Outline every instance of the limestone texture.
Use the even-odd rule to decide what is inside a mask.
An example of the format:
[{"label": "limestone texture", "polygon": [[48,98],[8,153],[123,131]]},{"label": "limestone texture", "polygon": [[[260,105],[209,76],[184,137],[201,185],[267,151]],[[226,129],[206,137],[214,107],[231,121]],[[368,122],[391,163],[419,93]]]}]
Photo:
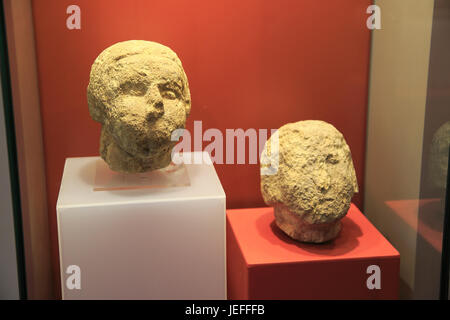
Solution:
[{"label": "limestone texture", "polygon": [[450,120],[442,125],[435,133],[432,140],[431,144],[429,162],[429,180],[431,180],[433,186],[439,189],[443,190],[446,188],[447,180],[448,163],[450,140]]},{"label": "limestone texture", "polygon": [[341,229],[340,219],[344,217],[349,209],[352,197],[358,190],[357,181],[350,150],[342,134],[333,126],[323,121],[313,120],[308,120],[284,125],[278,131],[278,145],[273,135],[266,143],[261,158],[261,169],[271,163],[276,169],[274,174],[264,174],[261,170],[261,192],[266,204],[274,207],[276,224],[288,235],[297,240],[305,242],[321,243],[335,238]]},{"label": "limestone texture", "polygon": [[87,89],[87,97],[90,115],[96,121],[102,124],[100,140],[100,154],[112,170],[125,173],[139,173],[163,168],[171,163],[171,151],[177,141],[171,141],[172,132],[177,129],[183,129],[191,108],[191,102],[188,81],[180,60],[171,49],[159,43],[141,40],[131,40],[117,43],[105,49],[96,59],[91,67],[90,80]]}]

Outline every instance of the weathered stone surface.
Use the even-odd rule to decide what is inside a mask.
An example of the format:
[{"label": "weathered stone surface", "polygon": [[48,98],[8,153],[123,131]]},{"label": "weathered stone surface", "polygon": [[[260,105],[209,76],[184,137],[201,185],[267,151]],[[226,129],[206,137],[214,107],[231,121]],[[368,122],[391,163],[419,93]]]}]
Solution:
[{"label": "weathered stone surface", "polygon": [[117,43],[107,48],[100,54],[92,65],[87,93],[89,109],[92,118],[102,124],[102,130],[100,140],[100,155],[108,164],[112,170],[127,173],[136,173],[154,170],[166,167],[171,161],[171,151],[176,142],[170,140],[173,130],[185,128],[186,119],[190,112],[191,104],[188,82],[180,60],[171,49],[158,43],[140,40],[131,40]]},{"label": "weathered stone surface", "polygon": [[[266,204],[274,207],[276,223],[286,234],[299,241],[319,243],[333,239],[340,231],[340,219],[346,215],[354,192],[358,192],[357,181],[350,150],[343,136],[334,126],[322,121],[309,120],[284,125],[278,131],[279,148],[278,169],[276,173],[272,175],[261,174],[261,192]],[[274,157],[273,135],[266,143],[261,160],[262,167]]]},{"label": "weathered stone surface", "polygon": [[435,133],[432,140],[430,153],[429,168],[429,178],[434,186],[440,189],[445,189],[447,182],[448,160],[449,153],[450,139],[450,120],[441,126]]}]

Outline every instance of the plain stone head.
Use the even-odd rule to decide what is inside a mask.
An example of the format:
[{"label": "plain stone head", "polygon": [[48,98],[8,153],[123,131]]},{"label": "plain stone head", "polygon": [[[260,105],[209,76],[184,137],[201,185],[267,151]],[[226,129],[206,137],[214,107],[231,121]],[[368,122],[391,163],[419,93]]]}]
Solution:
[{"label": "plain stone head", "polygon": [[176,142],[170,141],[173,130],[184,128],[186,120],[191,108],[191,102],[188,81],[179,58],[171,49],[158,43],[139,40],[132,40],[117,43],[104,50],[97,58],[91,68],[90,79],[87,91],[89,110],[92,118],[102,124],[102,133],[100,151],[101,155],[113,170],[127,172],[141,172],[161,168],[169,164],[171,149]]},{"label": "plain stone head", "polygon": [[[323,242],[336,236],[340,229],[338,222],[345,215],[349,209],[353,194],[358,191],[357,181],[350,150],[342,134],[332,125],[322,121],[308,120],[284,125],[278,131],[278,152],[279,162],[276,174],[266,175],[261,174],[261,191],[266,204],[274,207],[277,224],[290,236],[301,241],[314,242]],[[266,144],[260,163],[268,163],[274,149],[273,134]]]}]

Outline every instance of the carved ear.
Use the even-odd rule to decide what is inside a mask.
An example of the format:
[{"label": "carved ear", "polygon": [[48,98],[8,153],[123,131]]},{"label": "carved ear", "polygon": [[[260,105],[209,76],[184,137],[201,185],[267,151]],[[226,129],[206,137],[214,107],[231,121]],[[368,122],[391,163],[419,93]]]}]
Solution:
[{"label": "carved ear", "polygon": [[185,109],[186,115],[187,117],[190,113],[191,109],[191,99],[189,90],[187,90],[187,94],[185,96],[185,100],[184,98],[185,104]]},{"label": "carved ear", "polygon": [[186,115],[187,117],[190,113],[191,109],[191,98],[188,81],[187,77],[182,67],[181,68],[181,69],[183,77],[183,86],[184,86],[183,90],[183,94],[185,105],[185,109]]},{"label": "carved ear", "polygon": [[359,193],[359,189],[357,180],[356,175],[355,169],[353,167],[353,171],[354,185],[354,193]]},{"label": "carved ear", "polygon": [[104,108],[102,103],[91,93],[90,87],[88,84],[87,93],[87,98],[89,110],[89,112],[93,120],[99,122],[103,124],[105,116]]}]

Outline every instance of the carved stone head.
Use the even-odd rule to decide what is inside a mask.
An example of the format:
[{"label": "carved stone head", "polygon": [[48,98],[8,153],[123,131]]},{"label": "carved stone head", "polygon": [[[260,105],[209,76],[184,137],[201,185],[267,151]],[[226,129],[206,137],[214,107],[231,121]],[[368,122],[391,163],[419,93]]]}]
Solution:
[{"label": "carved stone head", "polygon": [[176,142],[170,140],[173,130],[184,128],[186,120],[191,108],[191,102],[188,81],[180,60],[171,49],[158,43],[140,40],[131,40],[114,44],[103,51],[96,59],[92,66],[90,74],[90,80],[87,90],[88,105],[91,117],[102,124],[102,128],[100,140],[100,154],[112,170],[127,173],[134,173],[150,171],[166,167],[171,161],[171,151]]},{"label": "carved stone head", "polygon": [[[273,135],[267,142],[261,158],[261,164],[271,162],[267,159],[273,156],[273,150],[278,150],[279,163],[276,173],[269,175],[261,174],[261,192],[266,204],[274,207],[275,219],[277,225],[289,236],[300,241],[318,243],[330,240],[337,236],[341,228],[340,219],[345,216],[349,208],[353,194],[358,191],[358,187],[350,150],[342,134],[332,125],[322,121],[308,120],[284,125],[278,130],[276,140]],[[278,142],[278,146],[272,145]]]}]

